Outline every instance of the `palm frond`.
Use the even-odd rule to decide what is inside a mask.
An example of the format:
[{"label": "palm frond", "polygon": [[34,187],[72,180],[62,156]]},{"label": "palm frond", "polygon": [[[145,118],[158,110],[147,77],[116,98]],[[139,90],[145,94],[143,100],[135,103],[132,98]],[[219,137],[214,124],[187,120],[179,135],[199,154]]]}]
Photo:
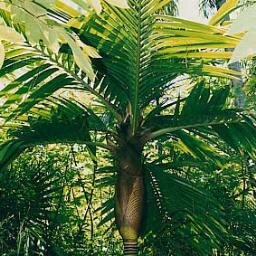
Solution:
[{"label": "palm frond", "polygon": [[[229,0],[227,1],[217,1],[216,6],[218,9],[217,13],[211,18],[209,24],[214,25],[218,25],[226,19],[230,13],[231,13],[238,8],[239,8],[239,0]],[[222,3],[222,5],[217,4],[219,3]]]},{"label": "palm frond", "polygon": [[[42,252],[47,244],[45,240],[47,239],[46,233],[48,233],[49,223],[56,212],[56,202],[62,192],[60,179],[55,173],[49,172],[47,164],[43,167],[39,166],[34,162],[25,163],[21,159],[19,164],[15,163],[9,171],[0,173],[1,201],[1,205],[0,222],[7,220],[3,227],[5,236],[4,240],[5,242],[0,250],[2,254],[7,253],[8,249],[16,249],[17,253],[23,254],[26,251],[36,254]],[[8,246],[13,245],[13,248],[8,248]],[[12,216],[10,220],[7,219]]]},{"label": "palm frond", "polygon": [[[119,121],[128,108],[131,116],[133,133],[138,128],[140,117],[144,108],[166,88],[171,86],[170,81],[183,74],[200,75],[210,75],[230,78],[238,74],[217,66],[209,65],[213,59],[224,60],[230,58],[230,53],[212,51],[236,46],[239,40],[235,37],[225,36],[222,29],[176,18],[169,15],[156,14],[163,8],[168,5],[170,1],[146,0],[141,2],[130,1],[130,9],[121,9],[103,2],[104,12],[99,15],[93,15],[77,34],[83,42],[96,47],[103,58],[93,61],[97,74],[96,83],[90,83],[85,71],[77,66],[82,60],[77,61],[78,49],[74,49],[74,41],[66,40],[72,50],[72,54],[64,53],[56,53],[44,46],[34,45],[29,41],[24,45],[6,45],[6,60],[1,71],[2,76],[21,70],[22,76],[18,75],[18,78],[13,80],[2,93],[6,96],[11,93],[16,92],[19,98],[7,100],[6,104],[15,103],[22,112],[26,112],[33,106],[61,88],[69,87],[75,89],[79,88],[89,92],[102,102],[105,107],[112,112]],[[9,26],[15,26],[11,18],[6,13],[5,18]]]},{"label": "palm frond", "polygon": [[94,143],[91,139],[90,131],[106,131],[106,127],[99,117],[98,117],[92,112],[87,111],[85,107],[76,103],[62,99],[56,107],[56,98],[55,102],[51,104],[48,103],[48,112],[44,107],[43,111],[37,108],[34,109],[35,113],[34,115],[29,116],[27,120],[18,120],[14,122],[6,124],[6,127],[11,127],[7,131],[10,140],[4,143],[0,147],[0,170],[4,167],[12,160],[16,157],[25,149],[35,145],[57,143],[74,143],[85,144],[92,153],[95,152],[95,146],[100,145],[107,148],[108,147],[101,143]]},{"label": "palm frond", "polygon": [[[201,83],[195,87],[185,101],[182,108],[175,111],[173,115],[157,115],[150,118],[144,123],[145,130],[152,129],[152,132],[145,135],[145,142],[149,139],[151,139],[168,134],[182,141],[191,149],[195,150],[195,148],[202,149],[200,140],[203,141],[200,137],[196,138],[191,135],[208,133],[206,134],[221,137],[225,142],[236,150],[248,152],[252,157],[255,157],[255,143],[256,141],[254,135],[254,119],[250,117],[246,117],[240,110],[232,109],[228,108],[226,104],[229,93],[228,87],[219,89],[212,92]],[[210,147],[205,145],[205,149]],[[199,145],[195,147],[196,144]]]},{"label": "palm frond", "polygon": [[[1,90],[0,95],[6,101],[2,107],[3,110],[10,106],[15,106],[16,114],[28,112],[33,106],[50,96],[60,89],[67,87],[70,89],[84,90],[95,96],[102,104],[105,104],[109,111],[113,111],[114,115],[118,117],[116,107],[101,95],[100,93],[93,89],[93,83],[89,83],[88,79],[82,71],[78,69],[71,56],[66,54],[61,54],[58,56],[48,51],[48,49],[44,47],[33,46],[29,45],[15,46],[17,45],[6,45],[5,49],[6,53],[6,58],[3,67],[0,71],[0,77],[4,77],[8,74],[11,81]],[[15,92],[15,97],[12,96]]]},{"label": "palm frond", "polygon": [[[144,232],[148,232],[154,230],[153,232],[160,235],[164,231],[167,226],[177,234],[182,231],[186,226],[190,231],[190,237],[183,243],[188,244],[193,248],[198,247],[197,242],[204,243],[208,241],[211,246],[216,248],[218,247],[218,243],[224,239],[226,232],[224,225],[224,221],[221,215],[221,207],[212,196],[197,189],[195,185],[161,168],[161,166],[153,165],[146,165],[145,173],[147,182],[147,200],[146,223],[144,223]],[[202,255],[207,252],[207,247],[200,249],[203,250]],[[174,237],[170,237],[170,239],[174,239]]]},{"label": "palm frond", "polygon": [[231,78],[237,73],[209,65],[212,59],[228,59],[231,53],[213,53],[212,49],[217,49],[231,48],[237,46],[238,40],[234,37],[228,37],[223,35],[224,31],[218,28],[180,19],[167,15],[157,15],[158,10],[170,1],[159,1],[147,0],[140,2],[130,1],[131,9],[125,10],[116,8],[108,5],[104,5],[105,11],[101,16],[93,16],[89,22],[83,27],[81,39],[97,48],[103,59],[96,61],[95,65],[98,72],[99,76],[107,75],[101,86],[100,90],[111,98],[116,99],[124,109],[129,105],[132,118],[133,131],[138,125],[138,121],[142,110],[151,100],[155,99],[156,95],[165,88],[169,86],[171,80],[182,74],[201,75],[211,75]]}]

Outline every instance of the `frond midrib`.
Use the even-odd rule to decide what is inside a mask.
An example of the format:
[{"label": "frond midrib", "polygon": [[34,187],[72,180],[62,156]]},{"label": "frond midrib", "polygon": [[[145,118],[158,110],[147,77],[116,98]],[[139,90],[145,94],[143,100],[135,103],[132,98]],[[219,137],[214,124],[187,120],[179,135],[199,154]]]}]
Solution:
[{"label": "frond midrib", "polygon": [[116,108],[112,103],[107,100],[98,92],[94,89],[81,77],[76,73],[67,67],[57,59],[57,55],[51,55],[50,53],[48,54],[44,51],[38,47],[27,42],[27,43],[22,46],[28,49],[30,53],[32,49],[34,55],[43,59],[41,60],[47,62],[45,63],[50,63],[53,67],[57,68],[59,73],[61,74],[61,73],[65,74],[69,77],[72,78],[77,85],[81,85],[81,89],[86,90],[97,98],[98,98],[101,103],[109,110],[113,113],[117,120],[120,120],[120,116]]}]

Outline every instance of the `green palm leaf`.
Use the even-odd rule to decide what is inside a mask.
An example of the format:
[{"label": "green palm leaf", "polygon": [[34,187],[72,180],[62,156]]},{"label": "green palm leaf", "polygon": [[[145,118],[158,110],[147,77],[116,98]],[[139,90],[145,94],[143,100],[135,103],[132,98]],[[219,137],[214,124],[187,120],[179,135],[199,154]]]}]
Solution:
[{"label": "green palm leaf", "polygon": [[139,117],[143,108],[159,94],[164,88],[168,87],[170,81],[179,75],[184,74],[201,74],[227,77],[231,77],[238,74],[234,72],[225,70],[218,67],[208,66],[210,60],[218,58],[223,59],[229,58],[231,54],[221,53],[213,54],[212,49],[217,49],[230,47],[234,47],[238,44],[238,39],[230,37],[224,36],[222,30],[217,28],[180,19],[166,15],[156,15],[157,11],[170,1],[152,1],[147,0],[140,3],[140,4],[135,1],[131,1],[132,8],[128,10],[119,9],[106,5],[104,6],[105,12],[99,16],[93,16],[83,29],[81,35],[82,40],[89,42],[98,49],[103,58],[95,63],[100,75],[108,74],[101,85],[101,91],[112,99],[117,99],[116,104],[126,107],[128,104],[131,113],[134,131],[138,125]]},{"label": "green palm leaf", "polygon": [[[236,47],[238,39],[224,35],[224,31],[218,28],[176,18],[169,15],[162,15],[156,14],[171,1],[146,0],[141,2],[130,1],[130,9],[122,9],[103,3],[104,12],[99,15],[94,15],[82,28],[78,33],[81,40],[96,47],[103,58],[94,61],[97,77],[96,83],[90,84],[83,70],[77,68],[77,50],[70,54],[65,53],[57,55],[47,48],[28,44],[23,46],[17,45],[6,45],[6,60],[0,74],[4,75],[21,70],[22,75],[12,81],[2,93],[6,97],[15,91],[21,96],[7,101],[7,106],[11,103],[19,104],[17,113],[24,113],[36,104],[51,95],[60,88],[67,87],[75,89],[79,88],[88,91],[101,101],[104,106],[113,113],[119,122],[127,109],[131,117],[133,134],[138,128],[139,121],[145,107],[170,85],[170,81],[183,74],[200,75],[211,75],[231,78],[238,73],[215,66],[209,65],[212,59],[228,59],[231,54],[217,51],[216,56],[212,50]],[[7,24],[12,26],[12,21],[5,12],[4,16]],[[68,41],[72,49],[74,43]],[[29,73],[33,78],[29,79]]]},{"label": "green palm leaf", "polygon": [[36,108],[34,109],[35,114],[30,116],[27,121],[18,120],[5,125],[11,128],[7,131],[8,135],[11,139],[0,146],[0,170],[4,167],[24,150],[29,147],[42,144],[61,143],[81,143],[87,145],[89,150],[93,154],[95,154],[95,144],[103,146],[100,142],[99,144],[92,142],[91,138],[90,131],[105,131],[106,127],[99,117],[97,117],[94,113],[89,111],[83,106],[63,99],[58,103],[56,109],[56,98],[53,104],[48,103],[48,111],[44,108],[43,112]]},{"label": "green palm leaf", "polygon": [[[156,165],[147,165],[146,175],[147,187],[147,200],[146,223],[144,223],[144,232],[154,229],[154,233],[162,234],[168,225],[170,229],[174,229],[176,233],[181,232],[184,227],[184,223],[186,227],[190,227],[190,239],[184,242],[193,248],[200,247],[196,241],[200,241],[202,243],[207,242],[214,247],[218,247],[219,242],[224,239],[226,232],[223,219],[220,217],[221,213],[221,206],[215,201],[213,197],[208,194],[197,189],[196,186],[183,179]],[[207,248],[201,247],[198,251],[202,250],[200,255],[204,255],[207,253]],[[172,236],[170,239],[174,239]]]},{"label": "green palm leaf", "polygon": [[248,152],[252,157],[255,157],[255,139],[253,129],[254,131],[254,119],[250,117],[246,117],[240,110],[228,109],[226,104],[229,93],[229,88],[221,88],[211,93],[210,89],[205,87],[202,82],[196,86],[194,88],[184,102],[182,108],[177,104],[175,114],[171,115],[158,115],[152,116],[145,121],[144,128],[146,130],[152,129],[150,133],[146,133],[143,140],[146,141],[165,135],[181,140],[190,150],[199,150],[205,148],[204,152],[216,152],[217,150],[206,145],[204,147],[204,138],[210,139],[209,133],[214,137],[222,138],[226,144],[228,144],[236,150]]}]

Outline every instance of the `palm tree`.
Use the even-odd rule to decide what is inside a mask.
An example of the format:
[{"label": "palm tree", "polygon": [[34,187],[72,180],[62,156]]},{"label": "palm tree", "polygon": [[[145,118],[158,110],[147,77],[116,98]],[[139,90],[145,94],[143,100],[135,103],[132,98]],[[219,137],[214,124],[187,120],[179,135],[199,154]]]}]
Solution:
[{"label": "palm tree", "polygon": [[[30,41],[31,34],[27,35],[21,23],[14,20],[7,10],[0,12],[6,23],[25,35],[26,42],[21,44],[5,44],[6,59],[0,72],[0,76],[8,75],[10,82],[0,93],[5,101],[0,113],[5,117],[9,140],[5,140],[0,149],[0,167],[3,171],[11,161],[25,149],[37,144],[56,143],[81,143],[87,145],[89,152],[95,158],[96,148],[101,147],[109,151],[116,175],[115,192],[115,221],[124,243],[124,255],[137,255],[137,242],[143,223],[143,213],[150,231],[157,222],[162,227],[172,220],[175,211],[182,211],[195,226],[197,234],[202,233],[218,242],[221,225],[213,215],[205,221],[203,210],[204,206],[209,200],[199,191],[167,170],[172,168],[170,163],[161,164],[158,159],[152,163],[147,157],[151,145],[157,140],[180,144],[185,152],[198,159],[220,165],[221,161],[217,153],[218,145],[208,146],[206,141],[223,140],[237,150],[244,150],[253,156],[256,141],[255,130],[252,120],[234,109],[227,109],[228,88],[222,88],[213,92],[201,80],[188,97],[174,99],[170,102],[163,97],[172,87],[178,77],[185,74],[195,77],[212,76],[226,78],[234,78],[238,73],[220,67],[216,64],[230,58],[230,53],[217,50],[235,47],[239,40],[234,37],[226,36],[221,28],[200,24],[159,13],[169,1],[151,0],[129,0],[129,9],[122,9],[102,2],[104,11],[100,14],[95,14],[83,20],[79,26],[72,24],[68,30],[75,38],[79,37],[79,42],[96,48],[101,57],[92,61],[95,77],[87,66],[83,69],[83,59],[79,58],[80,48],[74,46],[74,42],[66,38],[65,43],[57,53],[45,46],[45,39],[37,43]],[[66,10],[47,8],[47,18],[65,24],[72,18]],[[61,89],[80,91],[80,95],[72,94],[77,102],[72,102],[64,97]],[[102,136],[95,143],[90,137],[93,130]],[[182,193],[169,195],[173,187]],[[86,47],[92,56],[96,54],[93,49]],[[82,103],[81,94],[87,94]],[[149,207],[158,211],[148,211]],[[38,8],[46,8],[38,4]]]}]

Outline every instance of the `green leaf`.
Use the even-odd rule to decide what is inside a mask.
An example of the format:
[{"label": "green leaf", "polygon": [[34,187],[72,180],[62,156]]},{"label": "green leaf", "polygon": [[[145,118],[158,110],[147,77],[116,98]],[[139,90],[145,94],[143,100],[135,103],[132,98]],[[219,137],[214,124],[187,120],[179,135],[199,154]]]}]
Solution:
[{"label": "green leaf", "polygon": [[8,130],[8,134],[12,139],[0,145],[0,169],[5,166],[27,148],[36,145],[58,143],[84,143],[92,153],[95,153],[96,145],[91,139],[90,131],[95,130],[105,129],[104,125],[97,116],[89,111],[82,105],[66,100],[56,101],[54,102],[48,102],[49,105],[45,104],[44,111],[48,112],[41,115],[40,111],[36,108],[31,111],[32,115],[26,121],[17,119],[16,122],[12,122],[11,129]]},{"label": "green leaf", "polygon": [[5,54],[5,50],[3,45],[0,41],[0,70],[4,62]]},{"label": "green leaf", "polygon": [[24,39],[22,35],[17,32],[12,28],[8,27],[4,25],[0,25],[0,40],[3,40],[9,42],[15,43],[19,43],[24,42]]},{"label": "green leaf", "polygon": [[90,59],[86,53],[86,51],[83,51],[78,44],[78,42],[76,41],[70,36],[64,33],[62,33],[63,36],[66,40],[72,50],[76,64],[86,73],[91,80],[94,80],[95,75],[94,74],[94,73]]},{"label": "green leaf", "polygon": [[129,8],[128,1],[129,0],[105,0],[107,3],[108,1],[108,3],[121,8]]},{"label": "green leaf", "polygon": [[239,2],[239,0],[227,0],[221,7],[214,16],[213,16],[209,22],[210,25],[217,25],[221,23],[230,13],[236,9],[237,5]]},{"label": "green leaf", "polygon": [[162,232],[167,225],[170,230],[176,227],[176,232],[182,229],[182,223],[185,222],[191,233],[191,239],[193,239],[193,235],[202,239],[200,240],[209,239],[216,247],[226,234],[226,230],[224,226],[224,220],[221,216],[221,207],[211,195],[204,191],[197,189],[196,184],[191,183],[185,179],[179,177],[159,165],[147,164],[145,172],[146,180],[147,208],[144,225],[144,232],[146,233],[150,231],[154,228],[153,232]]}]

